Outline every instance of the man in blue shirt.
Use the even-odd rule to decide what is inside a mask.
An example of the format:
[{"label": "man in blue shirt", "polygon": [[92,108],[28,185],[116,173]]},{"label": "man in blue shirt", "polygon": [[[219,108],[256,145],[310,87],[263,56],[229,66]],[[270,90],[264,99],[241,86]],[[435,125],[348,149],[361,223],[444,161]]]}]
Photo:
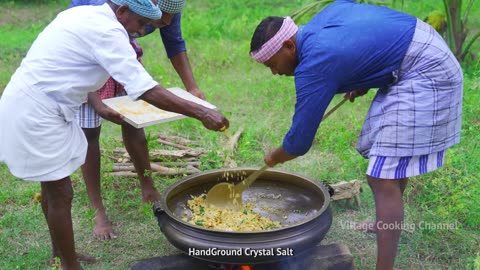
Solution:
[{"label": "man in blue shirt", "polygon": [[[88,142],[88,149],[86,161],[82,167],[82,171],[91,205],[96,212],[94,234],[97,239],[104,240],[112,239],[117,237],[108,218],[101,198],[100,179],[100,153],[99,140],[102,118],[109,120],[122,126],[122,135],[126,149],[131,158],[137,173],[141,188],[143,202],[152,202],[160,199],[160,194],[155,188],[151,173],[148,149],[143,129],[137,129],[122,120],[122,116],[104,105],[101,99],[110,98],[115,96],[124,95],[123,87],[111,78],[98,92],[89,94],[89,101],[81,106],[77,119],[85,134]],[[145,35],[152,34],[158,27],[168,57],[182,80],[187,91],[200,98],[205,99],[205,96],[196,84],[187,56],[185,43],[181,31],[181,12],[185,4],[185,0],[158,0],[158,6],[162,12],[162,18],[145,27]],[[103,5],[107,0],[72,0],[70,8],[83,5]],[[138,42],[133,36],[130,43],[136,52],[140,62],[143,52]]]},{"label": "man in blue shirt", "polygon": [[252,38],[250,51],[252,58],[270,68],[273,74],[295,76],[295,83],[297,100],[291,128],[285,137],[282,146],[271,151],[265,157],[266,165],[273,166],[305,154],[310,148],[325,111],[335,94],[343,94],[352,101],[371,88],[379,88],[368,113],[359,138],[357,149],[369,162],[367,173],[367,181],[373,192],[376,206],[376,221],[371,229],[377,233],[377,270],[392,270],[404,215],[402,196],[409,177],[427,173],[442,166],[446,149],[458,143],[460,139],[463,80],[461,67],[439,34],[430,26],[412,16],[383,7],[361,4],[348,0],[337,0],[318,14],[307,24],[299,27],[288,17],[268,17],[259,24]]}]

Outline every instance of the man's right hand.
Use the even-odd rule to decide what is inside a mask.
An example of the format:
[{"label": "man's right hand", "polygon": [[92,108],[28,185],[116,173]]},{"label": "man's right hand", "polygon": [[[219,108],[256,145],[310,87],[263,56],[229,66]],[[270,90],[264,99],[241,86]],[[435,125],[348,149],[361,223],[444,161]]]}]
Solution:
[{"label": "man's right hand", "polygon": [[358,89],[345,94],[344,97],[344,98],[348,98],[350,102],[354,102],[355,98],[361,96],[365,95],[367,93],[369,89]]},{"label": "man's right hand", "polygon": [[205,127],[210,130],[218,131],[222,131],[228,128],[229,126],[229,122],[227,118],[222,114],[219,112],[212,109],[207,109],[205,113],[200,120]]},{"label": "man's right hand", "polygon": [[224,115],[217,111],[179,97],[157,84],[156,86],[142,94],[139,98],[163,110],[174,112],[190,117],[200,120],[206,129],[217,131],[222,131],[229,127],[229,121]]}]

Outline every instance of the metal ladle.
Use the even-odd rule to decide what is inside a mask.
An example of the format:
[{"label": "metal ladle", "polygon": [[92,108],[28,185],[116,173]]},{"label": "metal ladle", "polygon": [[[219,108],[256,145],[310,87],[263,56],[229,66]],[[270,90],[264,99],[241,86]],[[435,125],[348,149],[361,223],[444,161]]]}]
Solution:
[{"label": "metal ladle", "polygon": [[[266,165],[249,175],[246,179],[235,185],[234,184],[225,182],[219,183],[212,187],[207,194],[206,199],[206,203],[208,207],[213,206],[219,208],[238,208],[241,204],[242,199],[241,198],[242,192],[248,188],[263,172],[270,167]],[[348,100],[348,98],[345,98],[340,102],[328,112],[324,115],[322,121],[326,119],[327,117]],[[228,136],[228,132],[224,134]],[[227,131],[224,128],[223,132]]]}]

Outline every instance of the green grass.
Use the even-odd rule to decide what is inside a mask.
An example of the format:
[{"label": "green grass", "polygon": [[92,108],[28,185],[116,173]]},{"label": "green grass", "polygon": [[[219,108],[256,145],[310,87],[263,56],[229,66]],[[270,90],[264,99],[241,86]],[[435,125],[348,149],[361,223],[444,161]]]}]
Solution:
[{"label": "green grass", "polygon": [[[183,17],[183,31],[191,63],[199,86],[206,94],[208,99],[229,116],[232,134],[241,126],[245,127],[234,159],[241,166],[262,166],[264,153],[280,144],[290,125],[295,97],[293,78],[272,76],[269,70],[248,57],[250,39],[254,29],[262,18],[269,15],[287,15],[308,1],[241,1],[199,0],[188,2]],[[437,224],[459,222],[455,230],[431,230],[418,228],[412,233],[403,232],[395,269],[480,269],[480,215],[480,174],[480,108],[477,102],[480,98],[480,65],[475,63],[465,67],[464,118],[461,143],[453,148],[446,157],[446,165],[440,170],[411,180],[406,192],[406,223],[419,225],[422,221]],[[141,204],[140,189],[136,180],[116,178],[105,175],[102,182],[104,203],[120,237],[116,241],[99,242],[92,238],[93,213],[88,207],[88,201],[83,180],[78,172],[72,176],[75,194],[72,213],[74,221],[76,243],[79,250],[99,256],[102,262],[84,269],[127,269],[138,259],[169,254],[177,252],[160,232],[150,206]],[[12,177],[4,164],[0,164],[0,269],[47,269],[50,247],[48,232],[39,205],[31,199],[40,189],[38,183],[29,183]],[[333,182],[356,179],[364,180],[368,162],[355,152],[356,139],[374,93],[370,93],[353,103],[347,103],[322,124],[316,136],[314,145],[308,154],[278,167],[285,170],[303,174],[318,180]],[[66,0],[40,5],[31,5],[0,1],[0,8],[9,12],[11,19],[0,19],[0,93],[37,35],[59,10],[68,5]],[[357,269],[372,269],[375,262],[376,243],[373,236],[342,228],[342,224],[351,221],[357,222],[374,217],[374,206],[371,192],[365,183],[361,198],[364,204],[360,210],[333,203],[334,223],[324,243],[340,242],[347,245],[354,256]],[[197,120],[187,119],[147,128],[147,134],[168,133],[197,139],[211,152],[204,159],[203,169],[221,168],[222,160],[217,153],[225,142],[224,134],[206,131]],[[141,39],[146,68],[165,87],[182,86],[165,53],[157,33]],[[421,18],[433,10],[442,8],[440,0],[405,1],[404,10]],[[100,145],[107,150],[122,146],[118,141],[121,136],[120,128],[110,123],[104,123]],[[471,14],[471,29],[480,29],[480,10],[477,2]],[[155,178],[157,187],[162,191],[180,178]],[[112,161],[102,156],[103,172],[107,171]],[[477,43],[473,51],[478,57],[480,47]],[[337,97],[332,104],[338,102],[342,97]],[[158,146],[150,143],[151,149]]]}]

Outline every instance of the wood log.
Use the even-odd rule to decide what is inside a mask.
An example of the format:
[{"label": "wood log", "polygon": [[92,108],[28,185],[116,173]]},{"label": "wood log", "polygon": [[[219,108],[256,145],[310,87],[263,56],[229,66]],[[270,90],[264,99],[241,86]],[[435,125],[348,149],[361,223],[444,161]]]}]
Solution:
[{"label": "wood log", "polygon": [[229,137],[229,139],[224,147],[225,153],[224,167],[229,168],[234,168],[238,167],[237,164],[233,158],[238,141],[245,127],[241,126],[235,133],[233,136]]},{"label": "wood log", "polygon": [[[130,165],[126,165],[122,166],[114,164],[111,171],[113,172],[124,171],[135,171],[134,165],[130,163],[131,164]],[[129,164],[129,163],[118,163],[121,164]]]},{"label": "wood log", "polygon": [[177,175],[181,175],[188,174],[186,175],[194,174],[200,172],[200,170],[192,166],[188,166],[185,168],[170,168],[166,167],[156,164],[151,164],[152,171],[161,175],[170,175],[172,176]]},{"label": "wood log", "polygon": [[180,144],[186,146],[193,144],[193,145],[197,145],[199,144],[195,141],[185,138],[178,136],[162,134],[158,134],[157,137],[160,139],[178,144]]},{"label": "wood log", "polygon": [[[179,168],[191,167],[197,169],[197,167],[202,163],[198,161],[193,161],[195,162],[163,162],[151,163],[151,167],[159,166],[161,166],[156,168],[158,168],[163,167],[161,168],[181,167]],[[133,163],[114,163],[111,170],[112,172],[125,171],[129,171],[134,172],[135,170]]]},{"label": "wood log", "polygon": [[179,174],[180,168],[170,168],[166,167],[153,163],[152,162],[151,167],[152,171],[157,172],[168,175],[174,175]]},{"label": "wood log", "polygon": [[113,163],[113,166],[133,166],[133,163],[129,162],[125,162],[121,163]]},{"label": "wood log", "polygon": [[354,199],[356,203],[359,207],[361,206],[360,195],[362,182],[359,180],[353,180],[351,181],[347,181],[349,182],[344,181],[336,183],[330,185],[334,190],[335,193],[332,197],[332,201],[349,199]]},{"label": "wood log", "polygon": [[242,125],[235,133],[235,134],[231,136],[227,142],[227,143],[223,148],[231,152],[234,152],[238,143],[239,138],[240,138],[244,128]]},{"label": "wood log", "polygon": [[188,150],[193,149],[187,146],[183,146],[185,145],[175,143],[162,139],[158,138],[160,139],[157,139],[157,142],[162,144],[170,146],[183,150]]},{"label": "wood log", "polygon": [[201,162],[196,160],[194,161],[183,161],[179,160],[181,161],[175,161],[167,162],[169,161],[160,162],[156,162],[156,164],[168,167],[182,167],[190,165],[194,167],[197,167],[201,165]]},{"label": "wood log", "polygon": [[107,173],[111,176],[126,177],[137,177],[137,173],[133,172],[121,171],[117,171],[119,172],[113,172]]},{"label": "wood log", "polygon": [[159,149],[151,151],[150,156],[154,158],[162,157],[167,158],[171,158],[173,159],[177,158],[198,157],[208,152],[205,149],[201,148],[191,148],[193,149],[183,150],[169,150]]}]

